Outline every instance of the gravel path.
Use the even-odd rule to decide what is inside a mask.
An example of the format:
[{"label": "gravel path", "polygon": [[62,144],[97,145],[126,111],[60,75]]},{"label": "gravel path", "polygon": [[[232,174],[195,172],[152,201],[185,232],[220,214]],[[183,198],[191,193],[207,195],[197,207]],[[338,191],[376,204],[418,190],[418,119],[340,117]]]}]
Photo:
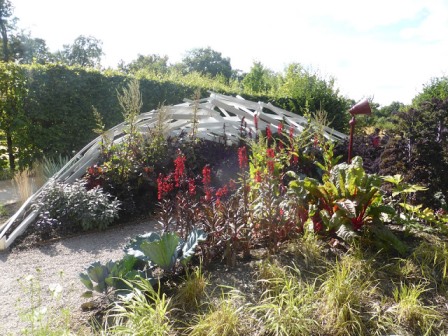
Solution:
[{"label": "gravel path", "polygon": [[[87,300],[79,297],[86,289],[78,279],[78,274],[84,271],[89,264],[97,260],[104,262],[110,259],[117,259],[123,256],[122,248],[129,240],[137,235],[154,229],[154,222],[147,221],[139,223],[110,229],[103,232],[86,234],[26,250],[16,250],[4,252],[0,252],[0,335],[11,333],[13,335],[20,334],[20,330],[23,326],[23,322],[21,322],[16,308],[18,300],[23,293],[18,284],[17,280],[30,275],[36,276],[36,269],[41,269],[41,281],[42,289],[47,289],[50,284],[59,283],[64,287],[61,304],[70,309],[76,319],[82,318],[80,305]],[[62,280],[60,274],[61,270],[63,272]]]}]

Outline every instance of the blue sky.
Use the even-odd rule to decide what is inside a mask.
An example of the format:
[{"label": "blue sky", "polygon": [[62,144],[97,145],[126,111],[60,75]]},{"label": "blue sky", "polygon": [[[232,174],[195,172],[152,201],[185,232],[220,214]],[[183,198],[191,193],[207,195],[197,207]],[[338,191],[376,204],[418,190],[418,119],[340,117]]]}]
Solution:
[{"label": "blue sky", "polygon": [[45,39],[51,51],[62,48],[62,44],[70,44],[78,35],[91,35],[103,41],[103,49],[106,54],[102,61],[103,65],[115,67],[121,59],[128,62],[136,58],[138,54],[157,54],[169,56],[171,62],[180,61],[188,49],[209,46],[230,58],[233,68],[248,71],[255,60],[276,71],[282,71],[290,62],[298,62],[317,71],[324,77],[336,77],[336,84],[342,94],[356,100],[373,96],[375,101],[383,105],[396,101],[410,103],[413,98],[431,78],[448,75],[448,0],[378,0],[374,1],[354,0],[294,0],[265,1],[241,0],[214,1],[210,0],[129,0],[125,2],[117,0],[12,0],[20,27],[30,30],[33,36]]}]

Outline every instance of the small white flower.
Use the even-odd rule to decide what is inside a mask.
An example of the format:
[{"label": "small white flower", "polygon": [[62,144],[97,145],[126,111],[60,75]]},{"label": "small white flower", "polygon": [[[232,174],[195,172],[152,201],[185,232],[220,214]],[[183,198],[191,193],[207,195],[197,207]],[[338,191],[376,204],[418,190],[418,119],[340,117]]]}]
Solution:
[{"label": "small white flower", "polygon": [[62,292],[63,288],[60,284],[56,283],[55,284],[51,284],[49,285],[49,289],[53,296],[54,297],[58,297]]}]

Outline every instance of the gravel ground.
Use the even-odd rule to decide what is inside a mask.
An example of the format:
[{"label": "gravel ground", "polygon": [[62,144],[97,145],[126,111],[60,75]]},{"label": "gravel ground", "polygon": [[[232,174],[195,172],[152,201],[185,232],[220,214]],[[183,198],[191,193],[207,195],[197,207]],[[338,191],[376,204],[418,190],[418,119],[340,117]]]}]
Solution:
[{"label": "gravel ground", "polygon": [[[79,296],[86,290],[78,278],[79,273],[84,271],[89,264],[97,260],[104,262],[110,259],[118,259],[123,255],[122,248],[129,240],[137,235],[154,229],[154,222],[145,221],[135,224],[112,228],[103,232],[89,233],[40,246],[24,250],[17,249],[0,253],[0,335],[10,334],[15,335],[21,335],[20,331],[24,324],[20,320],[17,309],[18,300],[24,294],[16,280],[32,275],[36,276],[36,269],[41,269],[41,283],[43,291],[47,289],[50,284],[58,283],[63,286],[61,305],[70,309],[74,316],[75,324],[86,318],[86,314],[81,312],[80,305],[87,300]],[[60,274],[62,270],[62,280]]]}]

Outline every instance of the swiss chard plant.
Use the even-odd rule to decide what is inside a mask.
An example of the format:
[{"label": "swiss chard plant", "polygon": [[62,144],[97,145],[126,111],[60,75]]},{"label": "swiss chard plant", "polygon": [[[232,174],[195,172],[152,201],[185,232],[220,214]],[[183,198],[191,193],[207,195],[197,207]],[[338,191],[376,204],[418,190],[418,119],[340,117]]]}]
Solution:
[{"label": "swiss chard plant", "polygon": [[362,167],[362,161],[361,157],[355,157],[350,164],[344,163],[334,166],[331,170],[327,179],[323,182],[307,177],[303,179],[299,178],[294,174],[290,174],[294,179],[289,186],[291,193],[299,197],[304,204],[308,204],[308,215],[313,225],[313,230],[335,234],[347,242],[357,238],[365,230],[372,232],[376,239],[383,244],[392,247],[401,253],[406,253],[406,246],[401,242],[383,225],[382,218],[383,214],[394,214],[395,210],[384,203],[380,188],[382,180],[379,176],[372,174],[367,174]]}]

